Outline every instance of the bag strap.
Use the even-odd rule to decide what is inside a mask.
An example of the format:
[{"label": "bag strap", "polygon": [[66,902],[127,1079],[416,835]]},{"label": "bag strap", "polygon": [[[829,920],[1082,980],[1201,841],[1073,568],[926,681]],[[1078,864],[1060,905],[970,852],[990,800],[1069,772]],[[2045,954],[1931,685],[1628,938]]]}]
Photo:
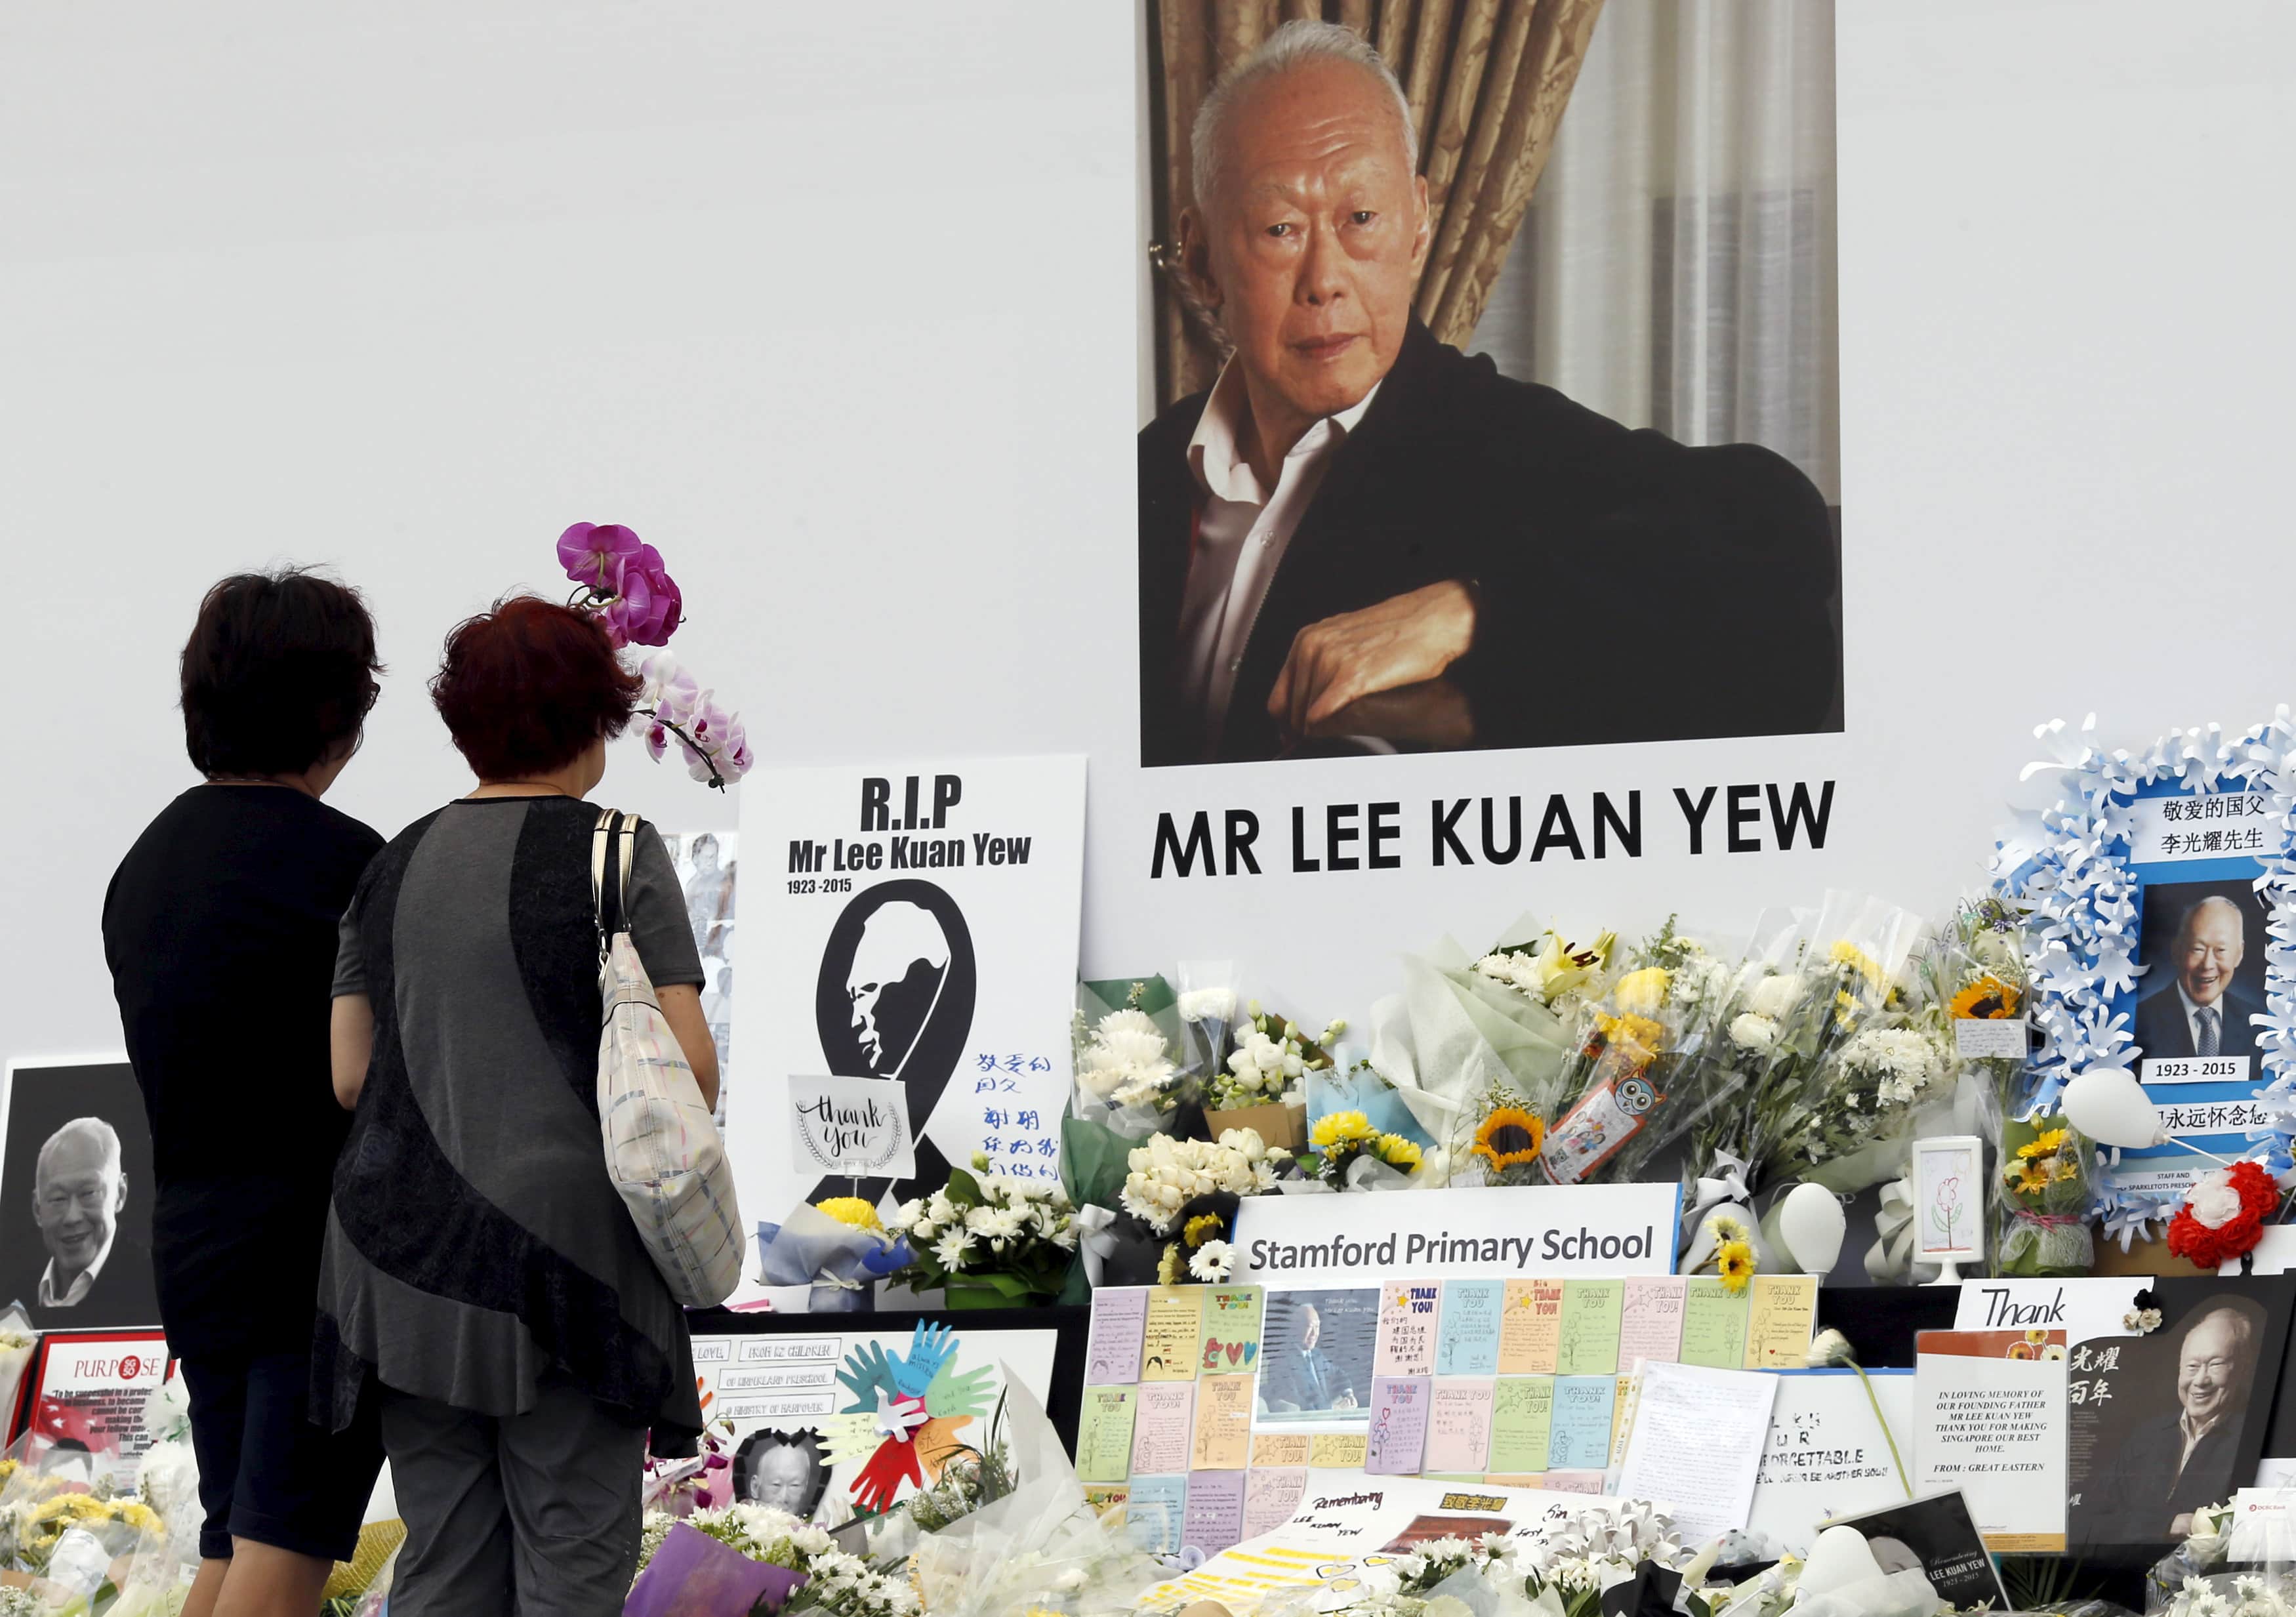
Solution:
[{"label": "bag strap", "polygon": [[[611,950],[611,939],[617,932],[628,930],[626,899],[634,858],[635,837],[643,822],[638,816],[602,809],[593,833],[591,857],[591,880],[594,921],[598,930],[602,960]],[[611,865],[614,873],[609,905],[606,874]]]}]

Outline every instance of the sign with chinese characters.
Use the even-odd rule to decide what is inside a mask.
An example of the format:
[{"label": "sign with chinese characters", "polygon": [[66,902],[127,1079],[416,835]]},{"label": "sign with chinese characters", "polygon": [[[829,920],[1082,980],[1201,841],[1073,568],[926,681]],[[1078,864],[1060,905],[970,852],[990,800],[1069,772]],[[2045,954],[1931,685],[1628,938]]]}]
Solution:
[{"label": "sign with chinese characters", "polygon": [[[2135,884],[2135,971],[2108,1003],[2135,1045],[2136,1067],[2169,1135],[2222,1158],[2236,1157],[2250,1149],[2248,1130],[2265,1124],[2254,1098],[2270,1074],[2259,1074],[2260,1024],[2271,990],[2269,914],[2255,885],[2284,832],[2271,811],[2272,796],[2243,779],[2229,778],[2216,791],[2193,791],[2181,779],[2142,785],[2125,811],[2128,843],[2125,869]],[[2172,1145],[2122,1152],[2111,1177],[2120,1193],[2174,1195],[2210,1167],[2206,1159]]]},{"label": "sign with chinese characters", "polygon": [[2136,864],[2177,862],[2268,853],[2276,846],[2268,799],[2263,792],[2236,792],[2143,797],[2130,806],[2129,861]]},{"label": "sign with chinese characters", "polygon": [[[751,869],[742,896],[750,920],[744,984],[743,1086],[726,1110],[726,1134],[749,1220],[780,1220],[796,1201],[837,1194],[903,1198],[945,1183],[948,1168],[985,1155],[990,1170],[1048,1182],[1057,1180],[1059,1123],[1071,1082],[1069,1026],[1077,967],[1086,770],[1083,757],[908,761],[758,771],[745,790],[742,841]],[[900,1112],[914,1142],[914,1166],[894,1163],[859,1178],[824,1166],[815,1178],[789,1177],[794,1074],[844,1078],[834,1112],[846,1112],[870,1085],[887,1087],[878,1124]]]}]

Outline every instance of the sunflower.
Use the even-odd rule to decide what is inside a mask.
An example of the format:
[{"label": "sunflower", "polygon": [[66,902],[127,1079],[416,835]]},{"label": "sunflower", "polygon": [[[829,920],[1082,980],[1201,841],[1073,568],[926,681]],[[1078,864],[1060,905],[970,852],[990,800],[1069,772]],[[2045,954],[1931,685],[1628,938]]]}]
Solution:
[{"label": "sunflower", "polygon": [[1756,1270],[1756,1260],[1752,1247],[1746,1241],[1730,1241],[1721,1244],[1715,1257],[1717,1271],[1726,1288],[1733,1293],[1744,1293]]},{"label": "sunflower", "polygon": [[1477,1129],[1471,1154],[1483,1159],[1496,1170],[1534,1161],[1540,1156],[1546,1129],[1540,1118],[1519,1108],[1505,1106],[1495,1109]]},{"label": "sunflower", "polygon": [[1223,1235],[1225,1232],[1225,1221],[1216,1214],[1206,1213],[1199,1215],[1188,1220],[1183,1230],[1183,1238],[1187,1247],[1193,1249],[1201,1246],[1205,1241]]},{"label": "sunflower", "polygon": [[1377,1133],[1362,1111],[1344,1111],[1326,1114],[1315,1121],[1310,1137],[1312,1145],[1322,1151],[1367,1141],[1376,1138]]},{"label": "sunflower", "polygon": [[2015,1016],[2019,1004],[2019,992],[2013,988],[1988,973],[1981,976],[1954,996],[1950,1003],[1949,1014],[1957,1019],[2002,1019]]},{"label": "sunflower", "polygon": [[875,1207],[865,1199],[855,1196],[828,1198],[815,1206],[815,1210],[839,1222],[856,1228],[875,1231],[882,1230],[882,1226]]},{"label": "sunflower", "polygon": [[1382,1161],[1390,1166],[1406,1170],[1416,1170],[1422,1162],[1422,1149],[1414,1143],[1398,1135],[1389,1133],[1381,1136],[1376,1144],[1376,1153]]},{"label": "sunflower", "polygon": [[2065,1142],[2067,1132],[2063,1128],[2058,1128],[2041,1134],[2030,1143],[2019,1148],[2018,1154],[2021,1158],[2030,1159],[2047,1155],[2054,1155]]}]

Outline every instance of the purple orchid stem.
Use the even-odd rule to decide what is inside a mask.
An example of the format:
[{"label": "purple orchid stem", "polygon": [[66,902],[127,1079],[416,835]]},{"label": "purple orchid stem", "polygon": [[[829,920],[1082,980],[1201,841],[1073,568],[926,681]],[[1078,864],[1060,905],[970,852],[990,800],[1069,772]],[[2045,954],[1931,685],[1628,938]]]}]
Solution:
[{"label": "purple orchid stem", "polygon": [[683,744],[694,758],[702,761],[710,772],[710,779],[706,783],[711,789],[725,790],[726,784],[711,756],[697,746],[680,725],[660,718],[656,710],[637,710],[659,724]]}]

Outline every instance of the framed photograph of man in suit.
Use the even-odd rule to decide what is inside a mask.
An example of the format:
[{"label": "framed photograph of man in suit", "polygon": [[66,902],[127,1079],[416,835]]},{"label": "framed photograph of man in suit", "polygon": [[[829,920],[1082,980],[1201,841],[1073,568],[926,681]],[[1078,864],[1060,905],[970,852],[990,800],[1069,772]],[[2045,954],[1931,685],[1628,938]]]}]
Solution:
[{"label": "framed photograph of man in suit", "polygon": [[[1144,356],[1138,449],[1138,648],[1143,766],[1815,733],[1843,728],[1832,6],[1802,7],[1782,31],[1726,7],[1712,17],[1714,72],[1684,68],[1673,7],[1641,0],[1543,0],[1425,13],[1416,26],[1335,0],[1300,7],[1147,0],[1145,253],[1154,271],[1139,310]],[[1601,700],[1550,700],[1583,681]]]},{"label": "framed photograph of man in suit", "polygon": [[2254,1276],[2232,1289],[2214,1278],[2161,1280],[2152,1287],[2163,1324],[2147,1334],[2108,1337],[2073,1344],[2069,1352],[2069,1553],[2108,1564],[2150,1563],[2190,1532],[2194,1512],[2225,1501],[2255,1478],[2284,1357],[2292,1286],[2288,1276]]},{"label": "framed photograph of man in suit", "polygon": [[2149,968],[2139,983],[2132,1028],[2141,1053],[2140,1079],[2149,1084],[2251,1079],[2255,1076],[2258,1030],[2254,1022],[2265,1014],[2267,916],[2251,880],[2148,881],[2141,889],[2138,963]]},{"label": "framed photograph of man in suit", "polygon": [[[2133,1040],[2136,1071],[2169,1133],[2223,1159],[2236,1159],[2252,1149],[2248,1131],[2264,1124],[2256,1098],[2276,1078],[2267,1030],[2273,997],[2290,987],[2276,981],[2268,947],[2276,884],[2263,879],[2286,841],[2269,782],[2226,774],[2199,786],[2179,776],[2138,784],[2126,810],[2126,853],[2119,863],[2135,885],[2134,981],[2112,996],[2109,1007]],[[2138,1194],[2174,1197],[2209,1166],[2205,1159],[2174,1146],[2122,1153],[2114,1185]]]}]

